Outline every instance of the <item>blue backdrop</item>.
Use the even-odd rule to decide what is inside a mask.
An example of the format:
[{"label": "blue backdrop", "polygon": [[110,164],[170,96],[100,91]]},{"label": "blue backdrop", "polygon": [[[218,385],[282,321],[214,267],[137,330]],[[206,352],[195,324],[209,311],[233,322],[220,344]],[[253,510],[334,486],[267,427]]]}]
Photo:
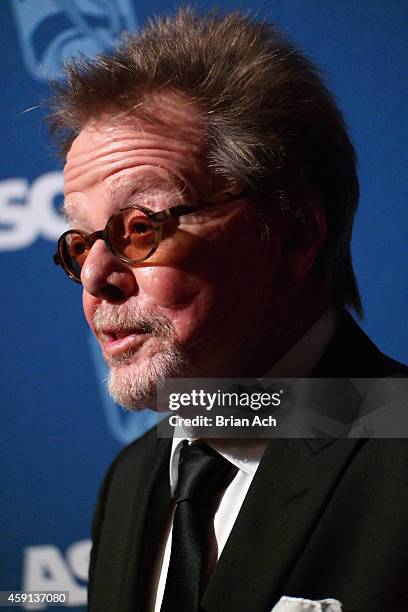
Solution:
[{"label": "blue backdrop", "polygon": [[[63,62],[77,53],[91,54],[113,45],[119,31],[139,27],[150,14],[174,9],[174,3],[156,0],[141,4],[133,0],[3,0],[0,5],[1,51],[0,59],[1,129],[0,200],[1,314],[2,320],[1,365],[1,464],[2,474],[0,590],[71,590],[71,608],[82,610],[86,597],[86,580],[89,551],[89,528],[97,491],[106,468],[121,446],[139,435],[153,423],[154,414],[128,415],[113,405],[104,391],[105,368],[81,315],[81,289],[68,281],[51,261],[56,239],[66,226],[57,211],[61,200],[62,172],[51,151],[44,122],[44,101],[48,95],[47,78],[60,76]],[[354,235],[354,258],[366,313],[363,326],[382,349],[400,360],[407,361],[408,330],[407,311],[407,202],[406,157],[408,98],[406,29],[408,22],[408,4],[403,0],[362,0],[351,3],[340,0],[271,0],[267,2],[240,2],[240,9],[251,9],[277,22],[325,72],[343,110],[359,155],[362,198]],[[226,0],[220,4],[225,8],[236,8],[237,4]],[[196,4],[202,9],[211,4],[202,2]]]}]

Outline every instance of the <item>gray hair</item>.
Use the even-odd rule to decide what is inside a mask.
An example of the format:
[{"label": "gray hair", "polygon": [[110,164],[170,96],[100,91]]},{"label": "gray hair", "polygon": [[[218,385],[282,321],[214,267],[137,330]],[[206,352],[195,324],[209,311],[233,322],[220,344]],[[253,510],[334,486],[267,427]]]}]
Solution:
[{"label": "gray hair", "polygon": [[163,91],[182,92],[201,109],[208,154],[208,164],[212,171],[229,182],[246,187],[256,201],[265,205],[271,202],[293,210],[302,210],[308,200],[315,199],[325,211],[328,226],[327,237],[314,266],[334,302],[340,306],[352,306],[360,314],[362,307],[351,259],[351,240],[353,219],[358,203],[359,191],[354,150],[340,112],[316,67],[279,32],[276,26],[236,12],[224,15],[217,11],[201,16],[189,8],[179,10],[175,16],[162,16],[149,21],[140,32],[125,35],[117,49],[113,53],[73,62],[67,66],[65,83],[56,85],[50,122],[52,131],[58,135],[62,152],[66,153],[75,137],[87,122],[102,113],[121,110],[144,114],[141,102],[151,93]]}]

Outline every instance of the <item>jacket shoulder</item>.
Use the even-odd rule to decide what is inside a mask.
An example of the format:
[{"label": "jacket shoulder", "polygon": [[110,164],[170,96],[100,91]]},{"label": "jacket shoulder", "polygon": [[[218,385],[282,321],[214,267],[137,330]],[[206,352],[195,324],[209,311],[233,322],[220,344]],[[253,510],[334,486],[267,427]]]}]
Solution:
[{"label": "jacket shoulder", "polygon": [[346,310],[340,310],[337,314],[337,323],[335,333],[327,349],[313,373],[313,377],[347,378],[351,377],[360,378],[379,378],[397,376],[408,376],[408,367],[382,353]]},{"label": "jacket shoulder", "polygon": [[139,438],[135,440],[123,448],[116,456],[113,461],[110,469],[114,466],[114,470],[121,469],[125,470],[134,466],[134,462],[143,457],[157,445],[157,428],[155,427],[149,430]]}]

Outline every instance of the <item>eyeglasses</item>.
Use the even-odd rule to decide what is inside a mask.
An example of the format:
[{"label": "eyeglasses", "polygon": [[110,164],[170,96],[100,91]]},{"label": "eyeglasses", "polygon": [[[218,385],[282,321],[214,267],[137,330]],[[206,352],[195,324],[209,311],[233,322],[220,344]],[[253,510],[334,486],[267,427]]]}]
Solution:
[{"label": "eyeglasses", "polygon": [[[77,283],[81,283],[81,272],[90,251],[95,242],[100,239],[104,241],[110,252],[120,261],[130,265],[134,265],[148,259],[157,249],[161,241],[163,224],[168,221],[193,213],[200,209],[215,205],[212,203],[198,200],[195,206],[180,205],[156,212],[144,207],[136,205],[127,207],[112,215],[107,222],[105,228],[92,233],[88,233],[79,229],[72,229],[63,233],[58,240],[56,253],[53,257],[54,263],[61,266],[69,277]],[[244,198],[244,191],[222,200],[222,204],[238,200]]]}]

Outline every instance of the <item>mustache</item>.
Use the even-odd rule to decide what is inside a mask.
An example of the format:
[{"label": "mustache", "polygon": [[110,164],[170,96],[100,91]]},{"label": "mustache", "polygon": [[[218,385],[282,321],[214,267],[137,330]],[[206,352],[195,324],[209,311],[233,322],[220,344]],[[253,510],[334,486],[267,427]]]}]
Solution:
[{"label": "mustache", "polygon": [[93,315],[92,322],[95,330],[100,333],[107,329],[112,328],[118,331],[131,331],[135,333],[146,333],[154,336],[170,338],[174,336],[174,330],[168,318],[161,313],[151,313],[126,306],[115,306],[111,304],[106,304],[98,306]]}]

